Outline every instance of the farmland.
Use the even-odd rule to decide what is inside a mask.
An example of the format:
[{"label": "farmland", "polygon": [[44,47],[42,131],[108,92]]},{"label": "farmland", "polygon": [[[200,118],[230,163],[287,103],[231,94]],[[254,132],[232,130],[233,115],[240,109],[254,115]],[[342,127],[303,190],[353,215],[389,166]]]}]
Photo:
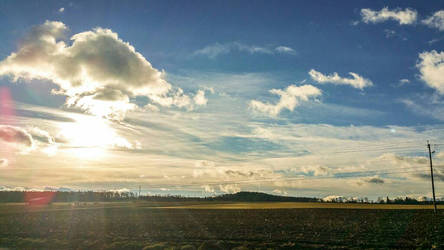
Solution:
[{"label": "farmland", "polygon": [[272,248],[280,249],[301,247],[314,248],[425,248],[444,248],[444,214],[441,210],[436,217],[428,205],[415,206],[356,204],[301,203],[288,202],[259,203],[163,202],[156,203],[144,202],[111,202],[109,203],[55,203],[41,207],[29,207],[23,204],[0,204],[0,247],[41,249],[82,248],[121,249],[208,249],[257,248],[261,249]]}]

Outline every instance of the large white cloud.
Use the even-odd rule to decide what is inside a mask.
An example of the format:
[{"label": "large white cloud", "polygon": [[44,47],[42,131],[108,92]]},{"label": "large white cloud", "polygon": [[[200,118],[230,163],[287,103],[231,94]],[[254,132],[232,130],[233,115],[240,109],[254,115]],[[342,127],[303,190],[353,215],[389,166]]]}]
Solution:
[{"label": "large white cloud", "polygon": [[433,15],[423,20],[422,23],[430,27],[439,29],[440,31],[444,31],[444,10],[442,10],[435,12]]},{"label": "large white cloud", "polygon": [[135,104],[131,103],[130,98],[137,96],[146,96],[154,103],[164,106],[190,107],[193,101],[179,88],[175,88],[165,80],[163,72],[156,69],[132,46],[119,38],[118,34],[109,29],[97,28],[91,31],[87,31],[76,34],[71,37],[71,44],[67,44],[63,40],[68,29],[64,23],[52,21],[47,21],[43,24],[35,27],[29,32],[20,45],[18,51],[13,53],[0,63],[0,75],[11,75],[14,81],[21,79],[29,80],[38,79],[50,80],[60,87],[52,93],[67,95],[66,104],[100,116],[117,119],[122,118],[126,111],[136,108]]},{"label": "large white cloud", "polygon": [[296,106],[302,101],[307,101],[311,98],[319,97],[322,93],[321,90],[311,85],[304,85],[300,86],[290,85],[284,90],[278,89],[274,89],[270,90],[270,93],[281,96],[280,97],[279,101],[275,104],[260,102],[262,101],[252,100],[249,105],[251,109],[261,112],[274,116],[278,115],[283,109],[287,109],[293,111]]},{"label": "large white cloud", "polygon": [[429,86],[437,90],[440,94],[444,94],[444,52],[438,52],[432,49],[432,51],[420,53],[419,56],[419,61],[416,65],[420,72],[420,76],[423,81]]},{"label": "large white cloud", "polygon": [[402,25],[411,24],[415,23],[417,19],[417,11],[412,9],[407,8],[403,10],[399,9],[390,10],[386,7],[378,11],[370,9],[361,9],[361,15],[363,23],[377,23],[386,21],[390,19],[394,20],[398,22]]},{"label": "large white cloud", "polygon": [[338,85],[349,85],[355,88],[362,89],[373,85],[372,81],[352,72],[348,73],[353,77],[351,78],[340,77],[335,71],[332,75],[325,75],[313,69],[309,70],[309,74],[313,80],[319,83],[330,83]]}]

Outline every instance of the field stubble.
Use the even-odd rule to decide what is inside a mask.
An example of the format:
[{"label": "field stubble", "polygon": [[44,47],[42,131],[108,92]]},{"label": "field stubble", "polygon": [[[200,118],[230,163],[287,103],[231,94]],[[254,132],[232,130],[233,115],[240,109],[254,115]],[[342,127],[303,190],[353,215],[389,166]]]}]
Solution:
[{"label": "field stubble", "polygon": [[[242,203],[243,210],[228,202],[221,205],[209,204],[150,204],[142,203],[128,204],[122,203],[100,204],[86,203],[74,207],[70,204],[58,204],[40,208],[27,208],[20,204],[0,206],[0,247],[56,249],[66,248],[133,249],[182,249],[213,249],[217,248],[230,249],[237,247],[250,248],[290,248],[303,247],[328,248],[444,248],[444,214],[441,210],[436,216],[431,210],[414,210],[337,208],[333,209],[311,208],[302,208],[272,209],[268,208],[254,209],[249,208],[247,203]],[[260,205],[252,203],[252,207]]]}]

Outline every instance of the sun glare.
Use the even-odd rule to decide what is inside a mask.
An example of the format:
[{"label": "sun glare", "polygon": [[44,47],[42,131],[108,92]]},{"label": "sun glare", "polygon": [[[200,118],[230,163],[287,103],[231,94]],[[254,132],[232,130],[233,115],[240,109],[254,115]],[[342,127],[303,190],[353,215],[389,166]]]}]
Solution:
[{"label": "sun glare", "polygon": [[61,125],[60,130],[59,137],[70,147],[69,152],[73,155],[79,158],[99,158],[105,156],[108,150],[114,148],[131,148],[131,144],[125,139],[119,136],[116,132],[110,125],[110,121],[97,117],[80,115],[75,117],[75,122],[68,123]]}]

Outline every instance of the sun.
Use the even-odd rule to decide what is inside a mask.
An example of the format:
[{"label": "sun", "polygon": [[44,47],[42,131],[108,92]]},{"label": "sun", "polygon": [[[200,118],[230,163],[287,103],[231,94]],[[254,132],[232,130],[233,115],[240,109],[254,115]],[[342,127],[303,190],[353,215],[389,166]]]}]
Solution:
[{"label": "sun", "polygon": [[104,157],[110,149],[119,148],[130,148],[133,146],[126,139],[118,135],[116,131],[112,127],[111,121],[99,117],[84,115],[74,115],[75,122],[64,123],[60,125],[60,131],[58,137],[67,147],[70,154],[79,158],[97,158]]}]

